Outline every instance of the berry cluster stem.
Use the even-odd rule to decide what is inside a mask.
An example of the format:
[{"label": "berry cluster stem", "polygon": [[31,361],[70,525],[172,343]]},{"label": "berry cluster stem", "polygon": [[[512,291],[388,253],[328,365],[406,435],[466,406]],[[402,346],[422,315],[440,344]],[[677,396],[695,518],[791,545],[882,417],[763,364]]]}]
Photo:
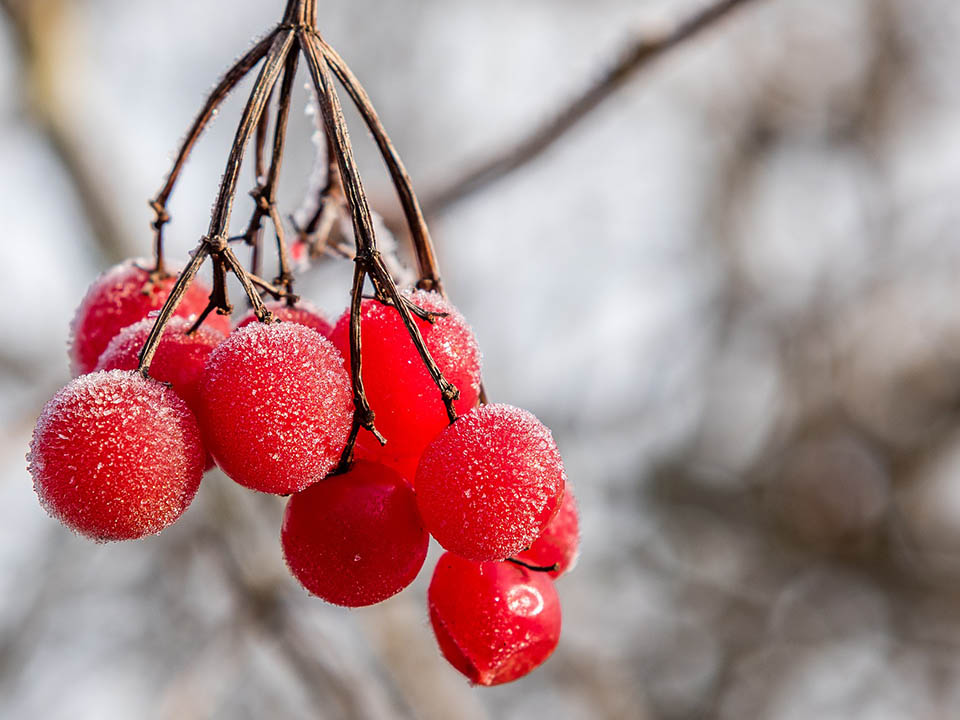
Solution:
[{"label": "berry cluster stem", "polygon": [[[427,348],[414,316],[423,314],[399,290],[378,249],[372,216],[354,156],[348,130],[334,82],[335,74],[359,110],[384,159],[409,224],[419,268],[418,287],[444,294],[433,244],[410,178],[366,93],[341,57],[322,39],[316,28],[316,0],[288,0],[282,22],[229,70],[206,101],[189,132],[163,188],[151,204],[154,210],[156,272],[163,273],[163,227],[170,219],[166,206],[175,184],[192,149],[225,97],[259,62],[263,63],[241,117],[220,186],[207,235],[201,240],[162,308],[140,356],[139,371],[146,375],[164,329],[202,263],[211,255],[214,265],[214,287],[203,317],[215,309],[229,313],[226,285],[227,270],[238,277],[260,321],[273,320],[260,295],[264,292],[296,302],[284,228],[276,203],[277,182],[282,161],[293,86],[300,53],[304,55],[318,97],[329,153],[330,172],[319,212],[310,224],[328,232],[336,218],[326,212],[343,206],[340,195],[351,212],[356,247],[350,318],[351,372],[355,408],[354,425],[340,464],[349,466],[360,427],[368,429],[384,444],[385,440],[376,429],[362,379],[360,319],[364,284],[369,277],[377,299],[395,308],[440,393],[451,423],[458,417],[454,405],[460,391],[446,379]],[[231,239],[228,234],[242,160],[254,135],[257,179],[254,213],[243,236]],[[280,272],[273,285],[257,275],[263,219],[269,218],[275,229]],[[264,158],[269,119],[267,109],[280,81],[270,167],[264,176]],[[244,269],[229,244],[240,239],[253,246],[252,270]]]}]

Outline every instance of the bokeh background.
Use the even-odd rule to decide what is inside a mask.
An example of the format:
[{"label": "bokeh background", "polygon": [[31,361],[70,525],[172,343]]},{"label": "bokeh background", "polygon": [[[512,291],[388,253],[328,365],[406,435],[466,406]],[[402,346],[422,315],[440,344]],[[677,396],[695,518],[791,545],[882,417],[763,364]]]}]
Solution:
[{"label": "bokeh background", "polygon": [[[565,628],[555,657],[521,683],[475,690],[441,660],[427,622],[424,597],[435,550],[413,588],[375,608],[347,612],[310,598],[286,575],[277,542],[282,501],[252,494],[212,472],[183,520],[158,537],[130,544],[96,545],[72,535],[46,516],[36,501],[23,461],[33,424],[44,401],[67,380],[66,341],[71,313],[97,272],[122,257],[149,253],[152,197],[193,114],[219,74],[280,16],[282,3],[214,0],[4,0],[0,17],[0,224],[3,233],[0,341],[0,716],[7,718],[338,718],[937,719],[960,715],[960,202],[960,5],[949,0],[755,0],[643,69],[540,156],[456,203],[434,209],[432,225],[450,295],[477,330],[492,398],[529,408],[554,429],[580,503],[584,543],[578,568],[559,582]],[[321,29],[363,80],[421,192],[428,196],[523,136],[597,78],[635,38],[696,10],[693,0],[486,0],[334,0],[320,4]],[[223,110],[197,150],[171,204],[170,246],[182,258],[204,232],[247,82]],[[288,212],[300,205],[315,158],[308,95],[299,80],[280,195]],[[301,292],[337,315],[346,304],[350,263],[324,262],[303,274]],[[399,213],[387,177],[355,115],[349,116],[370,196],[389,224]],[[245,223],[253,172],[245,168],[235,223]]]}]

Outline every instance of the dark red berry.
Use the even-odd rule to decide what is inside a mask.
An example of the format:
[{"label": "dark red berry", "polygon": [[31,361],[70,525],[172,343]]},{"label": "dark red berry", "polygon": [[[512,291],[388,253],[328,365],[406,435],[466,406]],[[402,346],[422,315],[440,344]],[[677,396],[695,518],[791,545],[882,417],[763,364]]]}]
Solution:
[{"label": "dark red berry", "polygon": [[[367,396],[375,415],[376,428],[387,438],[390,457],[418,458],[425,447],[448,422],[448,417],[438,389],[418,353],[396,309],[373,300],[363,300],[361,326],[362,376]],[[480,381],[480,352],[470,328],[457,310],[436,293],[417,291],[409,296],[413,303],[427,311],[448,314],[432,324],[418,317],[416,321],[428,350],[447,380],[458,388],[460,396],[454,405],[459,413],[466,413],[477,404]],[[346,359],[350,357],[349,328],[349,310],[339,320],[330,337]]]},{"label": "dark red berry", "polygon": [[329,477],[292,496],[287,505],[281,537],[286,562],[292,573],[310,592],[331,603],[351,607],[365,606],[380,602],[399,592],[414,580],[424,562],[428,545],[428,535],[417,512],[415,495],[411,486],[395,472],[381,465],[357,460],[348,472]]},{"label": "dark red berry", "polygon": [[544,573],[531,571],[511,563],[470,561],[447,552],[438,561],[428,592],[428,603],[430,618],[440,649],[446,659],[473,683],[488,686],[509,682],[524,676],[544,662],[556,648],[561,630],[561,612],[559,600],[551,579]]},{"label": "dark red berry", "polygon": [[419,455],[405,455],[393,452],[393,443],[382,447],[377,439],[368,431],[361,429],[355,447],[355,457],[384,465],[396,471],[409,482],[413,484],[415,480],[416,471],[419,460]]}]

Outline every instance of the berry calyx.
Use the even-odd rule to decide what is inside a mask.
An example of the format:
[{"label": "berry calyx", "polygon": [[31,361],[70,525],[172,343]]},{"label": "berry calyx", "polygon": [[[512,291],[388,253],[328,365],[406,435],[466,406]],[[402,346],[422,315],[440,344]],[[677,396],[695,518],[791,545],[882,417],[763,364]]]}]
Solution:
[{"label": "berry calyx", "polygon": [[565,476],[560,455],[549,430],[529,412],[512,406],[495,404],[480,407],[461,417],[437,436],[424,451],[417,469],[416,482],[418,505],[427,529],[444,548],[472,560],[504,560],[527,548],[539,537],[558,509],[565,486]]},{"label": "berry calyx", "polygon": [[[149,374],[157,380],[171,384],[175,392],[186,401],[195,414],[199,407],[199,381],[210,352],[225,338],[222,333],[203,325],[193,333],[187,334],[193,323],[186,318],[173,317],[165,328],[149,369]],[[109,343],[97,363],[96,370],[137,370],[139,362],[139,354],[153,327],[155,321],[147,319],[124,328]]]},{"label": "berry calyx", "polygon": [[[334,327],[322,311],[310,303],[300,300],[293,306],[289,306],[285,301],[271,301],[266,303],[266,307],[271,311],[277,320],[287,322],[294,322],[312,328],[329,339]],[[236,325],[237,330],[259,320],[251,309]]]},{"label": "berry calyx", "polygon": [[346,444],[352,424],[353,403],[350,381],[336,348],[316,331],[294,322],[253,323],[232,333],[210,354],[200,382],[199,419],[206,446],[222,470],[237,483],[262,492],[285,494],[297,492],[327,475],[335,467]]},{"label": "berry calyx", "polygon": [[202,477],[205,457],[196,420],[183,400],[163,384],[144,378],[136,372],[116,370],[81,376],[67,385],[46,404],[34,430],[28,461],[37,494],[49,513],[74,531],[100,541],[134,539],[159,532],[179,518],[194,497]]},{"label": "berry calyx", "polygon": [[544,662],[553,652],[558,642],[561,629],[561,609],[556,590],[547,574],[531,571],[511,563],[470,561],[448,552],[439,559],[427,595],[430,619],[441,651],[449,663],[473,683],[488,686],[509,682],[524,676]]},{"label": "berry calyx", "polygon": [[[364,300],[361,307],[361,332],[362,376],[367,397],[374,412],[376,428],[387,440],[388,456],[418,458],[426,446],[449,422],[441,396],[396,309],[375,300]],[[437,293],[418,290],[408,296],[413,303],[428,312],[442,314],[432,323],[414,316],[426,346],[445,378],[458,388],[460,395],[454,406],[458,413],[466,413],[477,404],[480,384],[480,352],[470,327],[457,310]],[[348,362],[350,357],[349,326],[349,309],[339,319],[330,337]],[[370,440],[363,443],[371,447],[377,442],[368,434],[363,434]]]},{"label": "berry calyx", "polygon": [[[135,260],[128,260],[114,266],[103,273],[91,285],[72,319],[69,353],[74,375],[91,372],[111,339],[122,329],[147,317],[152,311],[159,310],[168,296],[176,280],[175,276],[152,278],[151,273]],[[198,316],[208,305],[209,290],[195,279],[188,288],[176,310],[176,315],[183,317]],[[229,318],[213,313],[205,321],[212,327],[225,333],[229,332]],[[145,265],[148,261],[138,261]]]},{"label": "berry calyx", "polygon": [[570,570],[575,565],[579,550],[580,539],[579,534],[579,519],[576,503],[569,483],[565,490],[558,512],[529,549],[517,555],[516,559],[533,566],[545,567],[556,566],[555,570],[549,571],[549,575],[555,579]]},{"label": "berry calyx", "polygon": [[381,465],[357,460],[348,472],[329,477],[292,496],[287,504],[281,536],[284,555],[290,571],[310,592],[331,603],[349,607],[359,607],[378,603],[401,591],[414,580],[425,560],[429,538],[418,513],[413,489],[400,475]]}]

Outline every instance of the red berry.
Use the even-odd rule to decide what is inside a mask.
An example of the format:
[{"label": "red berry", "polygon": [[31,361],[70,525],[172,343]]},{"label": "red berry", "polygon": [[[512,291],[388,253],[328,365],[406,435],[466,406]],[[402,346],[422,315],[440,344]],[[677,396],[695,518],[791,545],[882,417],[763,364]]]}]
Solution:
[{"label": "red berry", "polygon": [[[283,301],[273,301],[266,303],[267,308],[273,313],[277,320],[297,323],[312,328],[326,337],[330,336],[334,326],[326,317],[323,312],[308,302],[301,300],[294,307],[289,306]],[[238,329],[258,320],[252,308],[236,325]]]},{"label": "red berry", "polygon": [[[367,396],[375,415],[375,426],[387,439],[391,455],[418,458],[424,447],[448,424],[448,417],[439,392],[417,351],[396,309],[373,300],[364,300],[362,304],[361,327],[362,375]],[[454,405],[459,413],[466,413],[477,404],[480,381],[480,352],[470,328],[456,309],[436,293],[417,291],[408,297],[417,305],[427,311],[448,314],[432,323],[415,318],[427,348],[446,378],[459,389],[460,397]],[[349,309],[338,321],[330,338],[349,361]]]},{"label": "red berry", "polygon": [[[208,357],[212,350],[225,338],[221,333],[203,325],[193,333],[187,334],[193,323],[185,318],[173,317],[165,329],[149,369],[150,375],[157,380],[171,384],[175,392],[186,401],[191,410],[197,413],[199,406],[199,381]],[[154,320],[147,319],[126,327],[112,339],[98,361],[96,370],[134,370],[138,367],[140,351],[154,325]]]},{"label": "red berry", "polygon": [[355,447],[355,458],[366,460],[384,465],[398,472],[404,479],[413,484],[420,455],[405,455],[392,452],[394,444],[390,443],[385,446],[381,446],[378,440],[368,431],[361,429]]},{"label": "red berry", "polygon": [[[169,277],[155,281],[150,280],[150,272],[137,264],[135,260],[128,260],[112,267],[97,278],[90,287],[76,312],[71,325],[70,358],[75,375],[88,373],[95,367],[100,356],[112,338],[122,329],[147,317],[150,312],[159,309],[168,296],[176,277]],[[197,315],[207,307],[209,291],[201,282],[194,281],[188,288],[175,314],[185,317]],[[211,326],[225,333],[229,332],[229,318],[211,313],[207,321]]]},{"label": "red berry", "polygon": [[431,622],[443,656],[473,683],[490,686],[512,681],[527,674],[546,660],[557,646],[561,629],[561,611],[558,597],[552,582],[546,573],[534,572],[511,563],[489,562],[480,563],[465,559],[448,552],[438,561],[428,592],[428,605]]},{"label": "red berry", "polygon": [[348,472],[329,477],[292,496],[287,505],[281,535],[283,550],[289,570],[310,592],[331,603],[349,607],[358,607],[378,603],[401,591],[415,579],[426,557],[429,537],[418,514],[413,489],[401,476],[381,465],[357,460]]},{"label": "red berry", "polygon": [[315,331],[293,322],[255,323],[233,332],[211,353],[200,382],[200,421],[207,447],[222,470],[239,484],[265,493],[293,494],[324,477],[334,468],[346,444],[352,424],[352,389],[340,355],[328,340]]},{"label": "red berry", "polygon": [[417,470],[416,483],[418,504],[427,529],[445,549],[474,560],[503,560],[530,546],[557,512],[565,485],[565,476],[560,455],[549,430],[529,412],[507,405],[486,405],[464,415],[438,435],[423,453]]},{"label": "red berry", "polygon": [[163,384],[146,379],[134,372],[116,370],[82,376],[72,381],[46,404],[35,428],[28,458],[36,492],[47,511],[73,530],[101,541],[133,539],[156,533],[177,520],[193,499],[203,474],[204,454],[196,421],[183,400]]},{"label": "red berry", "polygon": [[553,579],[565,573],[575,565],[579,549],[579,523],[577,507],[571,488],[567,485],[558,512],[538,538],[529,549],[517,555],[516,559],[521,560],[531,565],[543,567],[558,565],[557,570],[548,572]]}]

